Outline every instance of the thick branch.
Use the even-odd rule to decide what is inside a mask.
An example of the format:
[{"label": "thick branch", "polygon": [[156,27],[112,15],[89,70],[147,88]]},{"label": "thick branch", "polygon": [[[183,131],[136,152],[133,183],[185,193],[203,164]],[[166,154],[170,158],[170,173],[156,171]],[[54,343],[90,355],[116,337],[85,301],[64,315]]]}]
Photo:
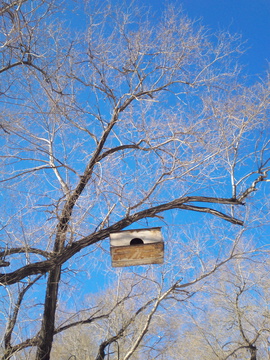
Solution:
[{"label": "thick branch", "polygon": [[28,276],[41,273],[45,273],[57,266],[63,264],[75,254],[84,248],[90,245],[105,239],[109,237],[110,233],[120,231],[131,224],[148,217],[153,217],[162,212],[174,209],[180,209],[204,212],[212,214],[232,223],[232,224],[243,225],[242,221],[210,208],[201,208],[196,206],[188,205],[185,203],[194,202],[200,202],[224,204],[238,205],[243,204],[237,200],[233,199],[194,196],[192,197],[186,197],[177,199],[170,202],[159,205],[158,206],[146,209],[124,218],[111,226],[85,237],[78,241],[63,249],[62,252],[49,260],[35,263],[27,265],[11,273],[0,275],[0,283],[6,285],[13,284]]},{"label": "thick branch", "polygon": [[257,191],[257,186],[260,182],[267,181],[270,181],[268,180],[267,180],[268,172],[269,171],[265,171],[257,177],[253,182],[250,187],[243,192],[238,198],[238,201],[242,202],[245,198],[246,198],[252,193],[256,191]]},{"label": "thick branch", "polygon": [[54,249],[55,252],[59,252],[64,245],[65,235],[67,228],[68,223],[72,214],[73,209],[78,199],[85,188],[92,175],[93,169],[96,163],[98,162],[100,154],[107,139],[112,129],[116,123],[118,119],[119,109],[116,109],[113,116],[112,121],[108,125],[103,134],[91,159],[86,168],[84,173],[81,178],[77,186],[73,192],[68,198],[62,211],[59,223],[57,227],[57,231]]},{"label": "thick branch", "polygon": [[157,310],[160,303],[172,292],[176,289],[180,281],[180,280],[175,283],[166,291],[157,298],[155,302],[153,307],[147,317],[144,325],[137,338],[125,356],[123,360],[128,360],[132,355],[138,347],[148,330],[153,317]]},{"label": "thick branch", "polygon": [[0,267],[5,267],[10,266],[10,262],[5,261],[1,259],[0,260]]},{"label": "thick branch", "polygon": [[28,247],[22,247],[18,248],[14,248],[6,249],[5,251],[1,251],[0,254],[0,258],[3,258],[9,255],[14,254],[21,254],[19,253],[31,254],[29,253],[40,255],[48,259],[52,258],[51,257],[51,254],[48,252],[40,249]]},{"label": "thick branch", "polygon": [[219,217],[224,220],[231,222],[232,224],[244,226],[244,222],[241,220],[234,218],[216,210],[209,208],[205,207],[201,207],[188,205],[182,205],[178,207],[186,210],[192,210],[192,211],[208,213],[216,216]]}]

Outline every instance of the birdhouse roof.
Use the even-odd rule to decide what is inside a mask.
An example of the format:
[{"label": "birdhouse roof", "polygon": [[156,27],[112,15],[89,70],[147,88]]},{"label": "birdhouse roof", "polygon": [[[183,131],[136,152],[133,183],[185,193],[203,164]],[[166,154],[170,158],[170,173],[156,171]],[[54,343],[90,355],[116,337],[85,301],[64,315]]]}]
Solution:
[{"label": "birdhouse roof", "polygon": [[138,238],[142,240],[144,244],[149,244],[154,243],[163,242],[163,240],[161,232],[161,227],[153,227],[155,228],[123,230],[124,231],[116,232],[110,234],[110,242],[112,247],[115,246],[125,246],[129,245],[131,240],[135,238]]}]

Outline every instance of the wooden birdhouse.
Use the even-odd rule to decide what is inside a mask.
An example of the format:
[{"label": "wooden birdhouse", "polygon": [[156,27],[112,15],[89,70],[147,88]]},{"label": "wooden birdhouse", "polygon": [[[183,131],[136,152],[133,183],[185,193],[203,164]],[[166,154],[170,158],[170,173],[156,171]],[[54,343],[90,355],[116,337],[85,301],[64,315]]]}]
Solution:
[{"label": "wooden birdhouse", "polygon": [[160,227],[156,227],[154,228],[146,229],[126,230],[110,234],[110,240],[111,248],[110,248],[113,267],[120,267],[137,265],[156,264],[162,264],[164,259],[164,244]]}]

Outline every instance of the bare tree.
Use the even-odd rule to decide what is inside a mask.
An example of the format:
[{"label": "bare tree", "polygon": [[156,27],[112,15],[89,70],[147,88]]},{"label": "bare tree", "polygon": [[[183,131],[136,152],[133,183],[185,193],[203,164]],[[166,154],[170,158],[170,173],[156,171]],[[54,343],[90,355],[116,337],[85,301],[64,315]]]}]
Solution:
[{"label": "bare tree", "polygon": [[[182,265],[186,278],[185,289],[211,275],[224,264],[243,255],[246,251],[237,247],[243,231],[238,228],[248,224],[252,205],[264,198],[254,193],[266,183],[269,169],[269,79],[250,86],[245,85],[236,61],[243,50],[238,37],[223,33],[211,37],[204,29],[169,7],[158,19],[132,5],[114,8],[110,3],[77,10],[82,17],[79,32],[59,20],[57,11],[52,2],[9,1],[0,8],[3,33],[1,40],[2,112],[2,180],[4,198],[2,226],[3,237],[0,254],[3,271],[0,280],[3,290],[3,336],[4,342],[3,359],[9,359],[22,350],[37,348],[36,359],[49,360],[54,338],[59,332],[83,323],[93,322],[91,316],[59,327],[57,322],[61,311],[61,299],[67,301],[64,285],[78,294],[79,270],[93,275],[99,262],[109,258],[103,241],[112,233],[132,226],[172,224],[171,216],[177,211],[182,215],[186,209],[187,224],[210,219],[212,228],[226,222],[224,233],[202,260],[197,249],[186,245]],[[178,286],[175,267],[172,262],[175,256],[179,256],[179,244],[174,243],[168,263],[171,269],[166,285],[134,312],[136,317],[149,305],[149,311],[132,347],[128,347],[122,359],[129,359],[140,345],[158,307]],[[124,332],[128,323],[101,342],[97,359],[104,359],[106,347]],[[256,218],[259,223],[264,213],[262,209]],[[106,317],[112,310],[108,310],[97,316]],[[86,254],[92,261],[85,262]],[[166,274],[166,266],[161,273]]]},{"label": "bare tree", "polygon": [[[179,336],[173,344],[175,358],[180,358],[186,356],[192,359],[233,359],[237,358],[246,359],[263,359],[269,357],[269,346],[268,341],[270,328],[268,307],[270,291],[269,282],[265,275],[269,266],[258,254],[250,259],[246,258],[225,265],[215,278],[208,278],[199,291],[195,293],[193,298],[183,303],[181,314],[184,319],[182,323],[178,324],[172,319],[170,325]],[[170,353],[168,358],[174,358]]]}]

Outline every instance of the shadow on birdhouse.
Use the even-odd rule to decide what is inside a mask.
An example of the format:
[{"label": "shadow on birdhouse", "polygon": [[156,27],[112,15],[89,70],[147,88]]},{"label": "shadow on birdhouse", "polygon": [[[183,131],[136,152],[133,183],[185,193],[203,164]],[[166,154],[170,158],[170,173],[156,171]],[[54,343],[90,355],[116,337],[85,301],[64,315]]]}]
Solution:
[{"label": "shadow on birdhouse", "polygon": [[146,229],[126,230],[109,234],[110,238],[112,265],[114,267],[121,267],[137,265],[158,264],[162,264],[164,260],[164,244],[160,227],[156,227],[154,228]]}]

